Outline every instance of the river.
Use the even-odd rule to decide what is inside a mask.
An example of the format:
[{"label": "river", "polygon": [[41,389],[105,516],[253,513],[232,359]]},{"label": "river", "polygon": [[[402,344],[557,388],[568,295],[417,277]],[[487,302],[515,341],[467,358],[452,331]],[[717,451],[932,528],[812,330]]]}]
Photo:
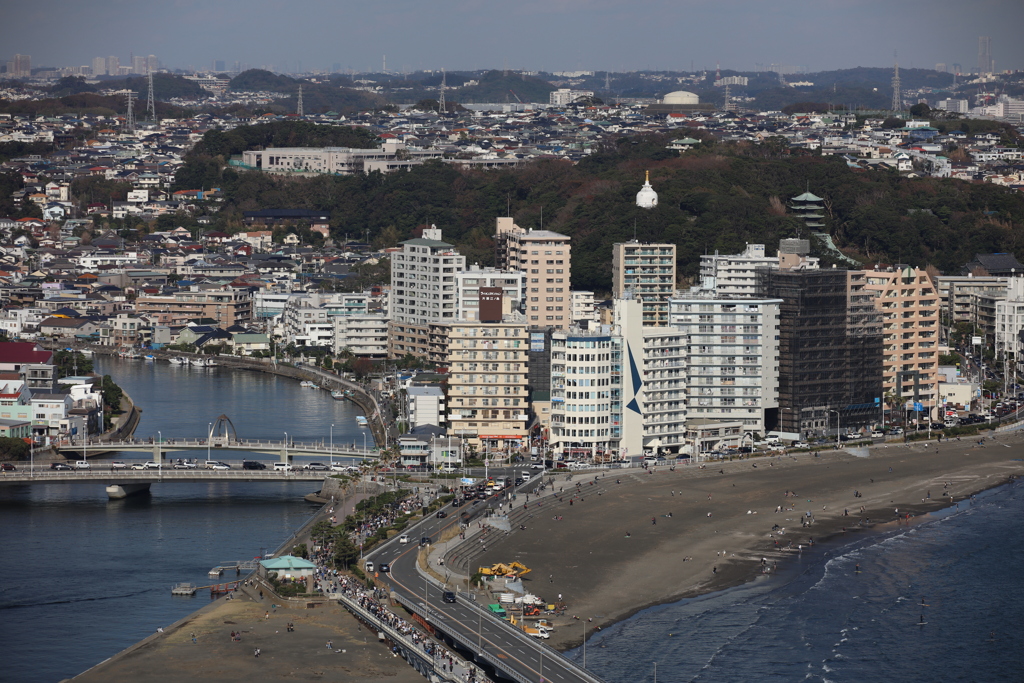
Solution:
[{"label": "river", "polygon": [[[209,597],[201,593],[193,598],[172,598],[169,588],[178,581],[209,585],[208,570],[219,563],[254,558],[264,549],[275,549],[309,518],[315,508],[301,498],[319,487],[313,483],[155,483],[150,494],[117,501],[108,500],[102,484],[63,484],[0,486],[0,578],[0,631],[4,654],[3,681],[58,681],[81,672],[208,603]],[[240,438],[283,439],[285,431],[295,441],[329,440],[333,429],[334,443],[374,444],[368,430],[358,428],[354,417],[362,412],[354,403],[333,400],[328,392],[301,388],[296,380],[248,371],[178,367],[165,363],[96,358],[96,372],[111,375],[144,411],[135,437],[201,437],[222,413],[231,419]],[[125,454],[122,459],[149,459],[141,454]],[[245,456],[252,459],[274,459],[269,456]]]}]

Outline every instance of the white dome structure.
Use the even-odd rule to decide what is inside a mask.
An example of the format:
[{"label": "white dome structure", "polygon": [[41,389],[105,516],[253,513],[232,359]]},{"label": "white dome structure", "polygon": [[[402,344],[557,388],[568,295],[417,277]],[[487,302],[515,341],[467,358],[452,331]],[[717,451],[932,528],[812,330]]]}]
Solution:
[{"label": "white dome structure", "polygon": [[699,104],[699,96],[693,93],[686,91],[675,91],[666,94],[662,101],[662,104],[671,105],[694,105]]},{"label": "white dome structure", "polygon": [[636,205],[641,208],[650,209],[656,207],[658,203],[658,196],[649,181],[649,171],[646,171],[645,183],[641,189],[637,194],[636,199]]}]

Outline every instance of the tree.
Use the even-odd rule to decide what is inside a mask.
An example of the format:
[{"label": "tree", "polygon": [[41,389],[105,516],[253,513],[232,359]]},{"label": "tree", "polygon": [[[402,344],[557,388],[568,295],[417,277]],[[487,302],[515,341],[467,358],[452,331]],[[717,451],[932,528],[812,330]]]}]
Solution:
[{"label": "tree", "polygon": [[362,378],[368,375],[373,369],[373,364],[371,360],[367,358],[357,358],[352,365],[352,371],[357,377]]},{"label": "tree", "polygon": [[101,391],[104,404],[110,412],[116,412],[120,409],[120,405],[123,394],[123,390],[113,381],[110,375],[104,375],[102,380]]},{"label": "tree", "polygon": [[28,458],[30,451],[30,445],[20,438],[16,438],[0,437],[0,459],[9,460],[23,460]]},{"label": "tree", "polygon": [[909,111],[912,116],[916,118],[927,118],[930,116],[931,108],[925,103],[919,103],[912,106]]}]

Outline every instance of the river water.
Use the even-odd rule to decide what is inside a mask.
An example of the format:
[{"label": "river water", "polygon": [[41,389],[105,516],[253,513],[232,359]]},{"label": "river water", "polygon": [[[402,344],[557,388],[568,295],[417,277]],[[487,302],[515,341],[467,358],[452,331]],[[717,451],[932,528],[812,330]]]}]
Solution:
[{"label": "river water", "polygon": [[[319,487],[312,483],[262,483],[153,484],[151,495],[110,502],[101,483],[0,486],[0,639],[3,653],[0,681],[57,681],[77,674],[208,603],[208,596],[199,592],[195,598],[172,598],[169,588],[180,581],[209,586],[208,569],[220,563],[256,558],[263,549],[275,549],[317,509],[301,498]],[[163,363],[96,358],[96,372],[110,374],[144,410],[136,437],[201,437],[221,413],[230,416],[241,438],[283,439],[285,432],[296,441],[330,440],[332,423],[335,443],[374,443],[367,431],[359,429],[354,417],[363,411],[349,401],[334,401],[326,391],[302,389],[295,380],[255,372],[178,367]],[[125,453],[123,459],[147,459],[145,455]],[[267,456],[245,455],[251,459],[274,459]],[[242,455],[221,453],[219,459]]]}]

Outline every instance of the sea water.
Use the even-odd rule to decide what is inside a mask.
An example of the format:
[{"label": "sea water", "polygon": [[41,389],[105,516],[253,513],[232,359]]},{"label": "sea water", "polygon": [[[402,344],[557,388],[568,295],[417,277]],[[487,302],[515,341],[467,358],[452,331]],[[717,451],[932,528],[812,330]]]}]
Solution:
[{"label": "sea water", "polygon": [[[592,636],[586,646],[587,667],[609,682],[639,683],[657,680],[677,682],[795,681],[850,682],[897,681],[1024,681],[1024,531],[1024,486],[1010,483],[908,526],[870,532],[858,538],[820,545],[796,559],[785,573],[715,594],[651,608]],[[577,661],[583,661],[582,647],[569,654]]]}]

